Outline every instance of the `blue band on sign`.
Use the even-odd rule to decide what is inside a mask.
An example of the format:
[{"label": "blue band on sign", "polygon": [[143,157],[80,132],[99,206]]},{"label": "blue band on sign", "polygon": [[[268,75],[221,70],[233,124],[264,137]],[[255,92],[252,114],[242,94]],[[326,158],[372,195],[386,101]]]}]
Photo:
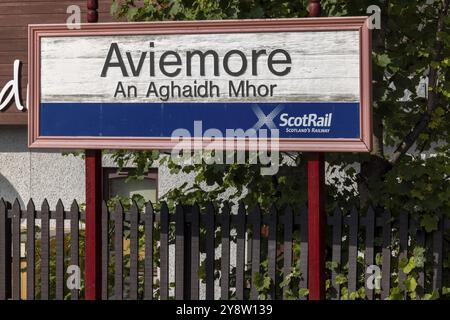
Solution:
[{"label": "blue band on sign", "polygon": [[41,103],[40,108],[40,136],[47,136],[133,137],[171,137],[175,129],[186,129],[195,137],[194,121],[201,121],[201,128],[203,132],[209,129],[217,129],[226,137],[226,130],[232,130],[241,129],[245,131],[251,128],[257,129],[279,129],[279,138],[360,138],[360,117],[359,110],[360,104],[356,102],[338,102],[302,103],[297,103]]}]

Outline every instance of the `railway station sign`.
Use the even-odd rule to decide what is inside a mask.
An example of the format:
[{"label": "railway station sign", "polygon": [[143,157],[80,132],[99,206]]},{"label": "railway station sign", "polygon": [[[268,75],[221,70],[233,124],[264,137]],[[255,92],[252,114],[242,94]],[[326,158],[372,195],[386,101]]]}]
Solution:
[{"label": "railway station sign", "polygon": [[302,151],[329,151],[366,152],[371,150],[371,63],[370,32],[366,17],[204,21],[85,24],[79,29],[70,30],[64,25],[29,25],[29,147],[34,148],[92,149],[171,149],[176,142],[173,137],[183,132],[198,140],[209,130],[215,129],[215,138],[229,141],[241,139],[259,140],[258,130],[265,129],[271,139],[279,139],[279,150]]}]

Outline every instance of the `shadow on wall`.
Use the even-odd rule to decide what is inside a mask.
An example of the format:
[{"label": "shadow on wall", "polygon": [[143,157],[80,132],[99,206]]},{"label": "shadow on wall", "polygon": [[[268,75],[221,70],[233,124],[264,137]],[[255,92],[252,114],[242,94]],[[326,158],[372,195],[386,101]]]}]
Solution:
[{"label": "shadow on wall", "polygon": [[18,199],[21,206],[24,206],[25,204],[23,200],[18,192],[10,182],[0,173],[0,198],[2,198],[6,201],[11,203],[11,205],[13,204],[16,198]]},{"label": "shadow on wall", "polygon": [[27,126],[20,126],[4,126],[0,127],[0,153],[25,153],[29,152],[27,141]]}]

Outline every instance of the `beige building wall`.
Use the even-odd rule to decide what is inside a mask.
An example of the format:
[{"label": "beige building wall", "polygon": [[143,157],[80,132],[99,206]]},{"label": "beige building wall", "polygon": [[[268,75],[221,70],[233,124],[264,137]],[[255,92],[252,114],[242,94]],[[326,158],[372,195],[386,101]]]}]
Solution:
[{"label": "beige building wall", "polygon": [[[58,199],[62,200],[65,207],[69,207],[75,198],[80,204],[85,202],[85,170],[84,161],[80,156],[62,155],[62,150],[48,150],[30,151],[27,146],[27,126],[0,126],[0,196],[12,203],[17,197],[23,206],[32,198],[38,208],[46,197],[51,209],[55,208]],[[189,175],[170,175],[168,167],[160,166],[158,170],[158,198],[173,188],[193,178]],[[114,163],[106,155],[103,160],[103,166],[114,167]]]}]

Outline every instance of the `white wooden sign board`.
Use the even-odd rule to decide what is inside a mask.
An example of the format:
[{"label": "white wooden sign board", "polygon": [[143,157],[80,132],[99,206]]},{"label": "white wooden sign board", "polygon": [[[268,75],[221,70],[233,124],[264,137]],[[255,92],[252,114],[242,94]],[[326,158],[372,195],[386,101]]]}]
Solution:
[{"label": "white wooden sign board", "polygon": [[[174,145],[170,138],[177,129],[187,129],[195,139],[194,122],[201,122],[203,130],[216,129],[220,131],[257,129],[278,130],[281,150],[307,151],[367,151],[371,150],[370,34],[365,17],[337,18],[141,23],[83,25],[81,30],[70,30],[58,25],[30,25],[30,147],[91,148],[168,149]],[[261,115],[267,118],[261,127]]]}]

